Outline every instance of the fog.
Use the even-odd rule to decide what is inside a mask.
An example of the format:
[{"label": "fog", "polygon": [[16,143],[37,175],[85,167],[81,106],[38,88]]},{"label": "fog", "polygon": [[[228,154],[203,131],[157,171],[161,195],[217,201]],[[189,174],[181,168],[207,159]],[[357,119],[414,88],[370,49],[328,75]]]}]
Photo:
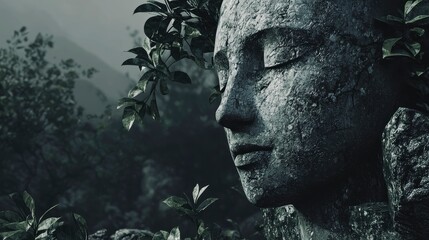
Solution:
[{"label": "fog", "polygon": [[3,39],[11,35],[14,29],[18,29],[23,25],[29,26],[29,32],[43,32],[67,38],[86,50],[100,58],[113,68],[120,71],[126,71],[120,66],[124,59],[129,55],[123,52],[132,47],[132,42],[126,29],[128,25],[132,29],[137,29],[141,31],[145,17],[140,14],[132,15],[134,9],[143,1],[135,0],[25,0],[0,0],[0,40],[4,43]]}]

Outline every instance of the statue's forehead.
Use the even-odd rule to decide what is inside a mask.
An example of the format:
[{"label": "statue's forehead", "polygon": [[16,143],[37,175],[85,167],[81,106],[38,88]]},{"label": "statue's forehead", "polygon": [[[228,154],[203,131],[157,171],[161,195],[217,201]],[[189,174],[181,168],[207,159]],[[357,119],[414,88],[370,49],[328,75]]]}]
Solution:
[{"label": "statue's forehead", "polygon": [[310,30],[314,24],[314,4],[315,0],[225,0],[222,6],[221,13],[221,18],[219,24],[217,38],[218,45],[228,45],[230,39],[235,39],[234,42],[243,42],[248,37],[254,35],[263,30],[273,28],[288,28]]}]

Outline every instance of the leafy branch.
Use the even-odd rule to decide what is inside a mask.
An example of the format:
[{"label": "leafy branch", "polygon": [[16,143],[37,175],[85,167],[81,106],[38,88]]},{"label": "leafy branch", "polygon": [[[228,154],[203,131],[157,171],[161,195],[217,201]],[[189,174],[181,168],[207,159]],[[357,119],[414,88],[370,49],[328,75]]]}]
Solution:
[{"label": "leafy branch", "polygon": [[[202,220],[201,216],[205,211],[209,207],[219,199],[215,198],[207,198],[203,200],[200,200],[204,192],[207,190],[208,186],[200,188],[198,183],[194,188],[192,194],[192,198],[188,197],[185,193],[184,197],[172,196],[163,201],[167,206],[177,211],[181,215],[191,220],[194,224],[196,228],[196,232],[194,238],[183,238],[186,240],[209,240],[213,239],[220,240],[237,240],[242,239],[239,229],[238,224],[229,219],[227,220],[233,227],[233,229],[223,229],[217,225],[210,227]],[[142,232],[142,239],[147,240],[181,240],[180,228],[176,227],[169,232],[161,230],[161,231],[154,233],[147,231]]]},{"label": "leafy branch", "polygon": [[[38,218],[36,215],[36,209],[34,199],[26,192],[21,194],[15,193],[9,195],[9,198],[15,203],[15,209],[11,210],[0,211],[0,238],[3,240],[52,240],[56,239],[71,240],[86,240],[87,238],[86,222],[79,214],[72,214],[73,223],[69,226],[59,217],[52,217],[46,218],[46,215],[59,205],[53,206],[46,211]],[[65,231],[68,227],[69,231]]]},{"label": "leafy branch", "polygon": [[410,68],[408,84],[417,91],[417,100],[416,107],[426,112],[429,112],[429,59],[426,53],[427,43],[428,37],[427,32],[429,24],[429,17],[428,12],[429,8],[428,1],[424,0],[410,0],[405,3],[403,8],[397,16],[391,15],[376,19],[387,26],[389,31],[389,38],[385,39],[382,47],[383,59],[389,60],[396,59],[406,60]]},{"label": "leafy branch", "polygon": [[[174,82],[185,84],[191,84],[191,79],[187,73],[182,71],[173,71],[172,66],[177,62],[187,59],[195,63],[203,69],[213,69],[213,61],[208,55],[213,53],[216,30],[221,0],[166,0],[162,3],[154,0],[150,0],[136,8],[135,13],[147,13],[155,14],[144,23],[144,32],[146,36],[141,46],[128,51],[136,56],[125,61],[122,65],[138,66],[142,73],[141,77],[134,88],[130,90],[127,97],[120,100],[117,109],[124,108],[122,122],[125,128],[129,130],[137,120],[142,121],[147,114],[155,120],[160,118],[157,100],[158,94],[167,95],[169,91],[169,83]],[[215,95],[219,92],[215,91]]]}]

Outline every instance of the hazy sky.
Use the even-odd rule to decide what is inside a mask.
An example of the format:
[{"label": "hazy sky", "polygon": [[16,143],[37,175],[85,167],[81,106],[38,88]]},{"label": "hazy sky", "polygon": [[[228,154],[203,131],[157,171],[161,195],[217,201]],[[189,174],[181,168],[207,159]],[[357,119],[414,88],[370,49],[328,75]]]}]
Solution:
[{"label": "hazy sky", "polygon": [[132,15],[133,12],[136,7],[144,2],[144,0],[0,0],[0,12],[13,9],[13,16],[2,20],[1,26],[3,30],[18,29],[23,23],[34,30],[59,35],[63,35],[97,56],[113,67],[118,70],[125,71],[119,65],[128,57],[133,56],[123,52],[132,47],[132,41],[126,29],[128,25],[133,29],[142,30],[144,18],[141,14]]}]

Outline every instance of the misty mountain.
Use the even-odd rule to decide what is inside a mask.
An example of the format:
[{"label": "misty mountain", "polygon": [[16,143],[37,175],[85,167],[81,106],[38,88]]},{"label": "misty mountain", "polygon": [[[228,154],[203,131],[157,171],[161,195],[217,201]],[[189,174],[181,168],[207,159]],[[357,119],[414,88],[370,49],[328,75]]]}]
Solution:
[{"label": "misty mountain", "polygon": [[50,34],[54,35],[54,47],[50,52],[50,56],[57,61],[72,58],[84,68],[95,68],[97,72],[90,81],[84,80],[76,82],[75,95],[77,103],[85,108],[87,113],[101,113],[107,104],[115,104],[119,98],[123,97],[132,83],[132,80],[128,79],[125,75],[117,71],[104,62],[104,61],[67,38],[67,34],[55,21],[42,11],[39,11],[26,8],[19,8],[15,7],[4,0],[0,0],[0,46],[4,44],[6,40],[14,33],[12,32],[26,25],[32,37],[37,33]]}]

